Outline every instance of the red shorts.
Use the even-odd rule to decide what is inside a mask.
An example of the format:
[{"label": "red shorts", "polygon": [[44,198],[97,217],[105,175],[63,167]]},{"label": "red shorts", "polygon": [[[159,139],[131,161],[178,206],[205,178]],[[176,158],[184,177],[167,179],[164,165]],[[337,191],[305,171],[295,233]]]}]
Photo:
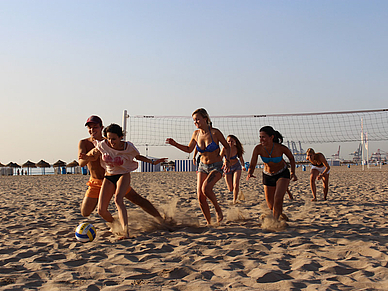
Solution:
[{"label": "red shorts", "polygon": [[[101,190],[103,180],[101,179],[96,179],[91,177],[87,183],[85,184],[88,186],[89,186],[85,194],[86,197],[98,199],[99,198],[100,188]],[[127,189],[127,194],[133,189],[129,186],[128,191]]]}]

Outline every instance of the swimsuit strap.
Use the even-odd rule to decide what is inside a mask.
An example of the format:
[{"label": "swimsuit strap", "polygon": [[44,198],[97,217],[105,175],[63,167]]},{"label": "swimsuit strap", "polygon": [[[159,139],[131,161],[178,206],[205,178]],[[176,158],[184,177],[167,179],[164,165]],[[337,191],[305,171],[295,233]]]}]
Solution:
[{"label": "swimsuit strap", "polygon": [[274,148],[274,144],[273,142],[273,146],[270,153],[268,151],[265,147],[266,146],[263,146],[266,152],[268,153],[270,159]]}]

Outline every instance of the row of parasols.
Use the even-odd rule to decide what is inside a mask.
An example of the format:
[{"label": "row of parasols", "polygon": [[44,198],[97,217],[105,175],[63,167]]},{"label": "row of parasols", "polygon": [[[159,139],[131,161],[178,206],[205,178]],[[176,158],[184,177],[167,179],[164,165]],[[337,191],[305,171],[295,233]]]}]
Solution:
[{"label": "row of parasols", "polygon": [[[30,167],[31,168],[42,168],[42,174],[45,174],[45,168],[49,168],[52,166],[47,162],[43,160],[42,160],[37,163],[32,162],[28,160],[28,161],[23,164],[21,166],[18,164],[13,162],[7,163],[9,164],[4,165],[0,162],[0,167],[8,167],[16,169],[17,168],[27,168],[27,174],[29,174]],[[55,168],[69,167],[72,168],[79,166],[78,162],[75,160],[69,163],[64,162],[64,161],[59,160],[53,164],[52,167]]]}]

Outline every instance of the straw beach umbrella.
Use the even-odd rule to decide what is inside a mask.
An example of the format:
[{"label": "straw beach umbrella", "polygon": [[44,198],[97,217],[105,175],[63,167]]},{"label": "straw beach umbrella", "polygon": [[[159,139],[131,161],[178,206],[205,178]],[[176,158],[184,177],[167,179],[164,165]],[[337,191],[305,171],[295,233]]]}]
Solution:
[{"label": "straw beach umbrella", "polygon": [[74,173],[74,168],[80,165],[79,164],[76,160],[75,160],[71,162],[66,165],[66,167],[68,167],[72,168],[73,171],[71,172]]},{"label": "straw beach umbrella", "polygon": [[30,175],[29,169],[31,168],[35,168],[37,167],[36,164],[28,160],[27,162],[22,165],[22,168],[27,168],[27,174]]},{"label": "straw beach umbrella", "polygon": [[21,166],[16,163],[11,162],[6,165],[4,166],[7,167],[13,168],[13,172],[15,168],[21,168]]},{"label": "straw beach umbrella", "polygon": [[47,168],[51,167],[50,164],[43,160],[39,161],[36,165],[37,167],[42,168],[42,174],[45,175],[45,168]]},{"label": "straw beach umbrella", "polygon": [[67,165],[66,162],[62,161],[63,160],[59,160],[53,164],[53,167],[63,167]]},{"label": "straw beach umbrella", "polygon": [[53,164],[54,169],[55,168],[58,168],[57,172],[58,170],[57,174],[58,174],[62,173],[60,172],[60,168],[62,168],[66,166],[66,162],[62,161],[63,160],[59,160]]}]

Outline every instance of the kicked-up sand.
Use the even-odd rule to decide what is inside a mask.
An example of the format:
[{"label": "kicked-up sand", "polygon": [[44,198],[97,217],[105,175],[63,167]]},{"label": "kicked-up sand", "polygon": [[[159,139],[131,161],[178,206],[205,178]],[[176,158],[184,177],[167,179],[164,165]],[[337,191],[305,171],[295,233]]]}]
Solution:
[{"label": "kicked-up sand", "polygon": [[[286,194],[284,201],[284,211],[290,221],[275,225],[268,214],[261,182],[261,169],[255,171],[257,178],[247,182],[245,172],[241,180],[242,202],[232,206],[232,195],[227,192],[224,179],[216,183],[215,192],[224,213],[224,219],[219,226],[205,227],[205,220],[200,210],[196,196],[196,173],[190,172],[132,173],[132,187],[154,204],[171,225],[169,230],[157,224],[154,219],[129,202],[127,203],[132,239],[118,240],[95,210],[89,218],[81,217],[80,206],[89,176],[79,175],[21,176],[0,176],[0,290],[201,290],[388,290],[388,166],[369,168],[362,172],[361,167],[332,167],[330,178],[330,188],[327,201],[322,201],[322,184],[317,180],[317,202],[311,202],[312,197],[309,185],[309,172],[297,169],[298,182],[291,182],[290,188],[295,200],[290,200]],[[82,222],[92,223],[98,232],[94,242],[83,243],[76,241],[74,234],[75,228]],[[117,215],[113,200],[109,209]],[[215,222],[215,211],[211,205],[212,216]]]}]

